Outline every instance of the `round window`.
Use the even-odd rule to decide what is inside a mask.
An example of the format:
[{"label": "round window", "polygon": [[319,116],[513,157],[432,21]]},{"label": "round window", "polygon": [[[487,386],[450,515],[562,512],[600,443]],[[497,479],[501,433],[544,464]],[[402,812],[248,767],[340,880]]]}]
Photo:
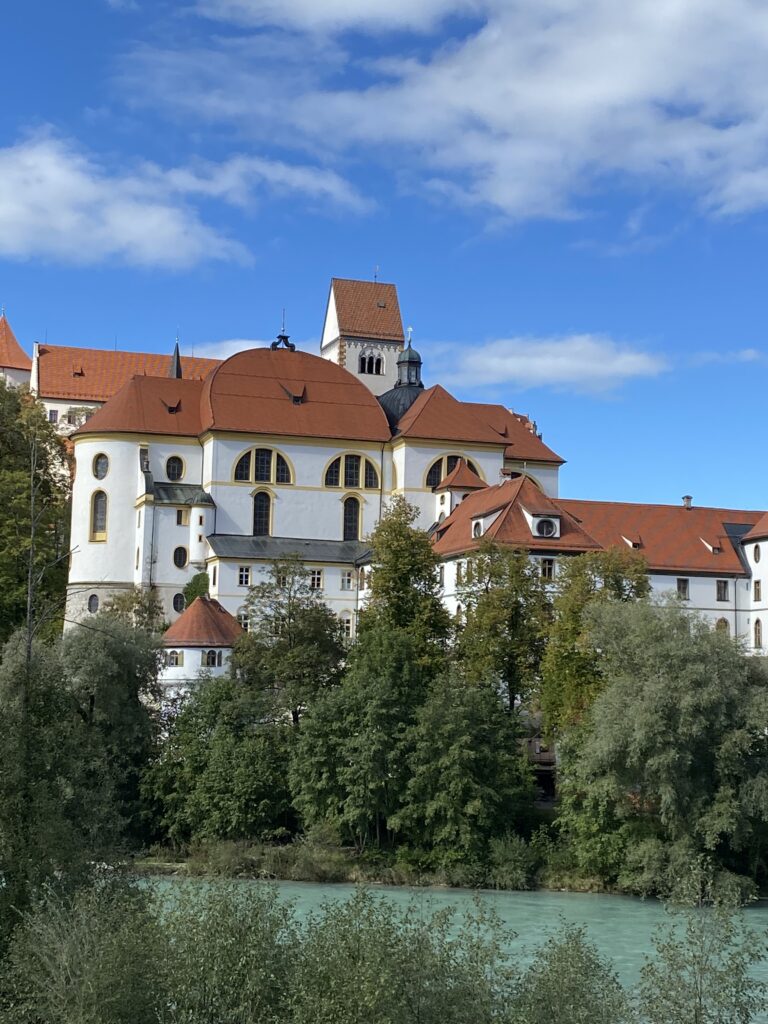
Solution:
[{"label": "round window", "polygon": [[177,481],[181,480],[184,474],[184,469],[182,459],[177,456],[172,456],[167,459],[166,466],[166,474],[169,481]]},{"label": "round window", "polygon": [[88,599],[88,611],[94,615],[99,609],[99,597],[95,594],[91,594]]},{"label": "round window", "polygon": [[178,547],[174,550],[173,557],[174,564],[179,568],[184,568],[187,563],[187,550],[183,547]]},{"label": "round window", "polygon": [[760,561],[761,553],[759,544],[755,544],[753,552],[754,558],[754,562],[757,563]]},{"label": "round window", "polygon": [[539,537],[553,537],[556,532],[556,525],[553,519],[540,519],[536,526],[536,532]]},{"label": "round window", "polygon": [[174,611],[178,613],[182,612],[185,607],[185,601],[183,593],[176,593],[173,598],[172,602]]},{"label": "round window", "polygon": [[105,478],[109,469],[109,460],[107,454],[99,453],[94,457],[93,464],[93,474],[97,479],[101,480]]}]

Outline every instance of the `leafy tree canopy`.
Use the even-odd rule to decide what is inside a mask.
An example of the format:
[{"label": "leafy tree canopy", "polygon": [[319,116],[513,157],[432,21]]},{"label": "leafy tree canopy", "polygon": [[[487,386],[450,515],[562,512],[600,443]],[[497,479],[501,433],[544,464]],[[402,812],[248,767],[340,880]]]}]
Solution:
[{"label": "leafy tree canopy", "polygon": [[183,592],[185,607],[189,607],[197,597],[204,597],[208,596],[210,588],[210,579],[207,572],[199,572],[194,575],[184,587]]}]

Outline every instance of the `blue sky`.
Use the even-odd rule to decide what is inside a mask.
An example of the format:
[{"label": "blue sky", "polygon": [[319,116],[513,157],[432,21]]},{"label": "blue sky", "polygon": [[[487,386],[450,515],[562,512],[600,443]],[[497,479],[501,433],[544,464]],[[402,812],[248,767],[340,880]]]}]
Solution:
[{"label": "blue sky", "polygon": [[547,441],[568,460],[561,479],[564,496],[675,503],[687,492],[700,504],[768,509],[761,459],[766,439],[768,178],[768,9],[761,0],[638,0],[630,6],[609,0],[139,0],[34,0],[4,8],[0,121],[0,296],[19,340],[169,352],[178,327],[184,351],[215,355],[274,336],[285,306],[288,331],[304,348],[316,349],[331,275],[395,281],[430,383],[442,381],[461,397],[502,402],[535,418]]}]

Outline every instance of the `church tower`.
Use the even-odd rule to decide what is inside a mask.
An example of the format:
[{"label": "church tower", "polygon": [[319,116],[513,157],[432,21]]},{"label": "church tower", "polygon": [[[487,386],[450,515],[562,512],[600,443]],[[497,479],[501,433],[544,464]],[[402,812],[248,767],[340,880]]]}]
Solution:
[{"label": "church tower", "polygon": [[398,379],[397,357],[403,352],[404,336],[396,288],[393,284],[332,278],[321,341],[321,356],[339,364],[357,377],[378,397],[393,388]]}]

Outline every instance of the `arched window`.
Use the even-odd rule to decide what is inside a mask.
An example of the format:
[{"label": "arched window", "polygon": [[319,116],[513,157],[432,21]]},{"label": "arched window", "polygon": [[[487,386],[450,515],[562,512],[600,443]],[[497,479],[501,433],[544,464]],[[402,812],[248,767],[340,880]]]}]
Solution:
[{"label": "arched window", "polygon": [[375,361],[375,375],[381,375],[383,371],[383,366],[381,357],[377,357]]},{"label": "arched window", "polygon": [[260,448],[252,451],[245,452],[237,461],[234,472],[234,480],[238,482],[253,482],[288,484],[292,483],[292,476],[288,462],[280,453],[268,448]]},{"label": "arched window", "polygon": [[178,613],[182,612],[185,607],[185,601],[183,593],[176,593],[173,598],[172,603],[174,611]]},{"label": "arched window", "polygon": [[359,371],[362,375],[366,373],[366,356],[361,354],[359,362]]},{"label": "arched window", "polygon": [[91,541],[102,541],[106,540],[107,530],[107,496],[105,492],[101,491],[95,491],[92,497],[91,508],[91,526],[90,537]]},{"label": "arched window", "polygon": [[377,467],[371,461],[356,454],[349,454],[344,456],[340,456],[332,461],[326,471],[324,481],[326,487],[342,487],[342,465],[343,467],[343,486],[348,489],[357,488],[363,486],[367,489],[379,489],[379,475]]},{"label": "arched window", "polygon": [[726,635],[730,635],[730,627],[727,619],[723,618],[719,618],[715,625],[716,630],[725,634]]},{"label": "arched window", "polygon": [[169,667],[183,667],[184,660],[182,651],[171,650],[167,656],[167,663]]},{"label": "arched window", "polygon": [[341,456],[332,461],[327,470],[325,476],[325,486],[330,487],[339,487],[341,478]]},{"label": "arched window", "polygon": [[[431,465],[426,478],[426,486],[430,488],[436,488],[442,480],[454,470],[461,456],[455,455],[451,455],[437,460]],[[479,475],[475,464],[470,460],[465,460],[467,465],[471,472]]]},{"label": "arched window", "polygon": [[99,597],[95,594],[91,594],[88,599],[88,603],[87,605],[89,613],[94,614],[98,612],[99,608]]},{"label": "arched window", "polygon": [[253,505],[253,536],[270,536],[271,500],[270,495],[264,492],[259,492],[254,496]]},{"label": "arched window", "polygon": [[216,667],[217,663],[217,652],[212,649],[207,651],[202,652],[202,663],[204,667]]},{"label": "arched window", "polygon": [[180,546],[173,551],[173,560],[174,564],[177,568],[182,569],[186,567],[188,558],[187,548]]},{"label": "arched window", "polygon": [[367,373],[373,375],[375,371],[375,363],[374,356],[370,355],[367,360]]},{"label": "arched window", "polygon": [[762,624],[759,618],[755,620],[754,627],[754,647],[757,649],[761,649],[763,645],[762,640]]},{"label": "arched window", "polygon": [[354,497],[347,497],[343,504],[343,540],[360,540],[360,503],[358,499]]},{"label": "arched window", "polygon": [[166,462],[166,474],[169,481],[177,481],[181,480],[184,474],[184,467],[182,459],[177,456],[170,456]]}]

